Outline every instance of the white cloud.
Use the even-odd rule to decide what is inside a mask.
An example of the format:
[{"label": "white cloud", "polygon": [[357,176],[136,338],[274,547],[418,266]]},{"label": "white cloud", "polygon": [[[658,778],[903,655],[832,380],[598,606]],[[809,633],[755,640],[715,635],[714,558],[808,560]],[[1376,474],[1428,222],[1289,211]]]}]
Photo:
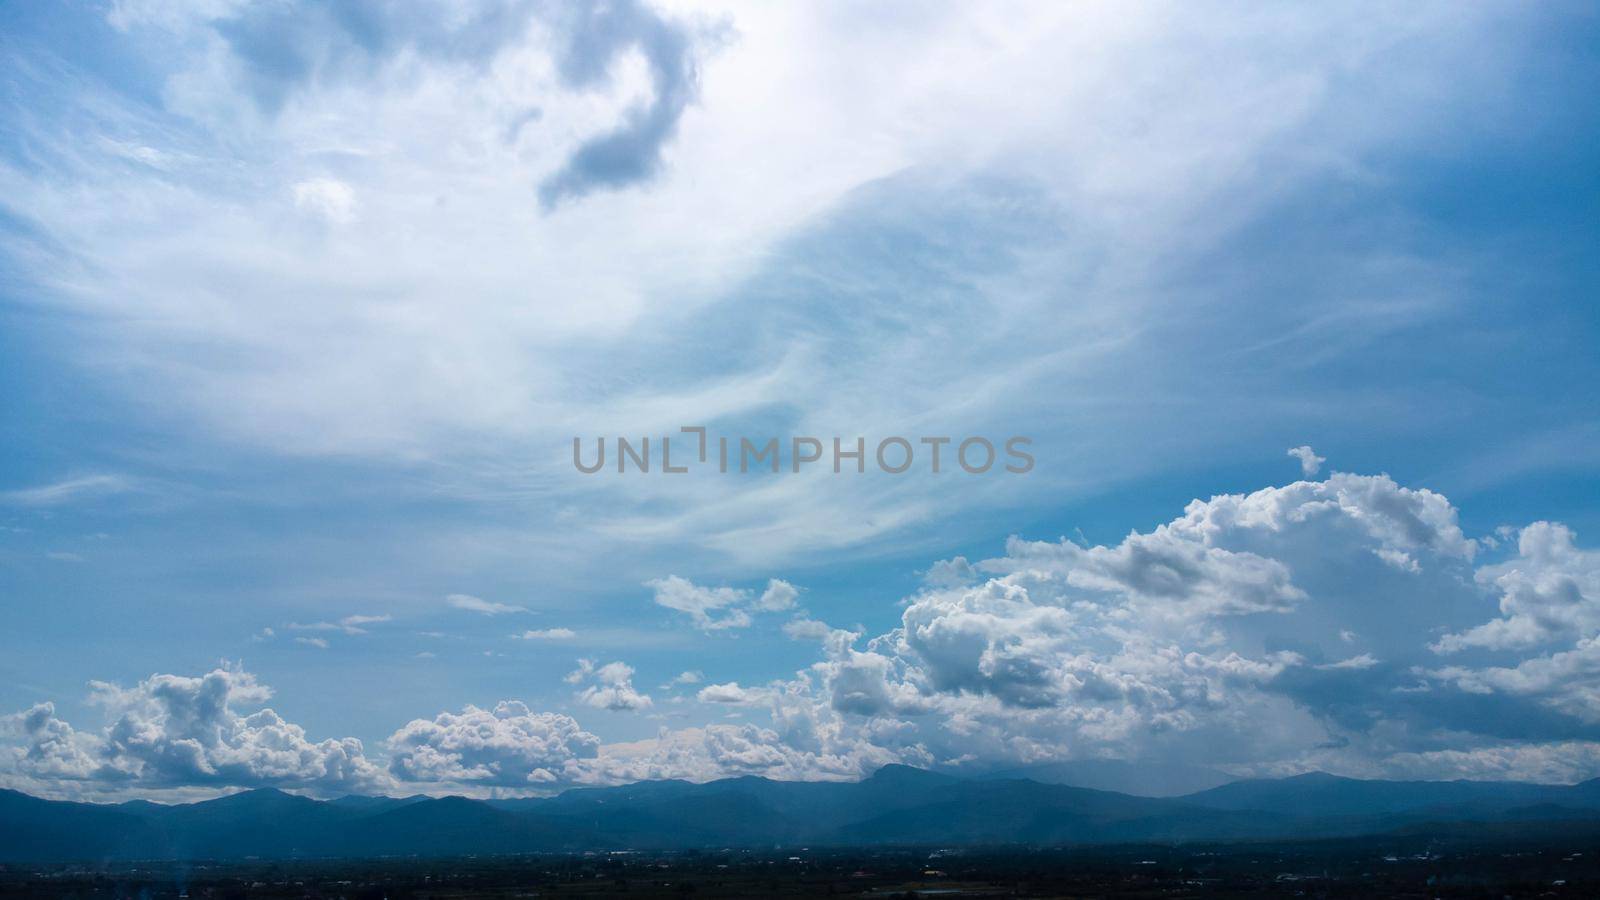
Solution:
[{"label": "white cloud", "polygon": [[978,579],[978,574],[969,561],[963,555],[935,562],[923,575],[923,583],[929,587],[940,588],[957,587],[967,585]]},{"label": "white cloud", "polygon": [[1069,585],[1090,591],[1109,592],[1172,616],[1227,615],[1287,611],[1303,599],[1305,593],[1291,584],[1289,569],[1278,561],[1247,552],[1230,551],[1201,540],[1174,527],[1161,526],[1149,534],[1131,534],[1117,547],[1083,547],[1064,541],[1055,544],[1014,542],[1008,549],[1011,556],[1022,558],[1026,564],[1064,571]]},{"label": "white cloud", "polygon": [[1376,548],[1373,552],[1379,559],[1401,571],[1416,573],[1421,571],[1420,565],[1410,554],[1403,551],[1387,548]]},{"label": "white cloud", "polygon": [[365,626],[392,621],[392,615],[347,615],[336,622],[323,621],[306,623],[291,622],[286,627],[291,630],[302,631],[340,631],[349,635],[359,635],[369,633]]},{"label": "white cloud", "polygon": [[1576,544],[1576,535],[1564,525],[1538,521],[1522,529],[1518,537],[1518,558],[1499,564],[1481,568],[1476,579],[1499,590],[1501,617],[1460,633],[1446,635],[1433,646],[1440,653],[1451,653],[1474,647],[1493,649],[1518,649],[1594,636],[1600,632],[1600,552],[1580,550]]},{"label": "white cloud", "polygon": [[653,704],[650,697],[637,691],[632,684],[633,668],[621,662],[612,662],[597,666],[591,660],[581,659],[577,668],[566,677],[568,683],[583,686],[573,695],[577,701],[587,706],[613,711],[636,711],[648,708]]},{"label": "white cloud", "polygon": [[723,684],[714,684],[708,685],[697,692],[696,698],[703,703],[746,705],[763,702],[767,697],[767,693],[761,690],[741,687],[736,681]]},{"label": "white cloud", "polygon": [[295,643],[320,649],[328,649],[330,645],[326,639],[315,637],[297,637],[293,639]]},{"label": "white cloud", "polygon": [[475,596],[464,594],[451,594],[446,597],[447,604],[455,608],[492,616],[511,613],[521,613],[529,611],[524,607],[485,600]]},{"label": "white cloud", "polygon": [[[683,728],[638,741],[606,745],[569,717],[510,703],[410,722],[390,739],[389,774],[424,789],[541,790],[646,777],[709,778],[751,773],[803,778],[847,778],[889,761],[977,768],[1075,758],[1184,759],[1262,775],[1321,768],[1351,774],[1414,777],[1585,777],[1600,774],[1598,744],[1572,737],[1600,720],[1600,624],[1587,615],[1595,557],[1565,526],[1538,522],[1484,563],[1445,497],[1378,477],[1337,473],[1325,479],[1194,501],[1173,520],[1106,546],[1008,540],[1005,555],[970,564],[973,575],[926,585],[904,600],[896,626],[871,636],[801,616],[784,627],[792,637],[817,642],[816,661],[790,677],[754,687],[684,671],[666,686],[699,685],[694,697],[762,721]],[[268,710],[246,715],[236,708],[264,703],[270,693],[249,674],[223,668],[200,679],[158,675],[133,689],[96,688],[116,722],[100,736],[73,730],[42,705],[5,720],[12,738],[0,776],[76,784],[141,786],[283,784],[324,791],[349,783],[382,784],[384,774],[349,740],[314,743]],[[567,677],[577,704],[613,712],[652,709],[628,664],[583,659]],[[684,582],[667,588],[699,599],[682,611],[716,621],[758,599],[751,591],[717,592]],[[1493,648],[1473,640],[1459,649],[1494,650],[1444,667],[1433,653],[1441,620],[1456,624],[1446,635],[1495,634]],[[1379,558],[1380,549],[1405,553],[1415,566],[1403,571]]]},{"label": "white cloud", "polygon": [[54,716],[54,707],[45,703],[10,721],[28,735],[29,744],[13,769],[33,778],[91,779],[104,789],[163,789],[189,787],[291,787],[333,792],[384,790],[388,780],[364,755],[361,742],[353,738],[311,742],[301,727],[286,721],[268,707],[245,713],[239,707],[262,707],[272,692],[243,669],[224,667],[199,677],[155,675],[130,688],[92,681],[92,701],[105,709],[110,723],[96,736],[78,732]]},{"label": "white cloud", "polygon": [[336,179],[326,178],[317,178],[299,182],[293,186],[294,207],[305,213],[335,224],[347,224],[354,220],[356,209],[355,192],[350,186]]},{"label": "white cloud", "polygon": [[1327,461],[1325,457],[1318,456],[1310,446],[1304,445],[1287,450],[1287,455],[1299,460],[1303,475],[1308,478],[1314,477],[1320,472],[1322,464]]},{"label": "white cloud", "polygon": [[661,686],[663,690],[679,686],[691,685],[698,684],[704,681],[704,673],[697,670],[689,670],[681,673],[670,680]]},{"label": "white cloud", "polygon": [[130,491],[135,488],[135,483],[127,477],[111,474],[97,474],[77,477],[33,487],[0,492],[0,502],[21,506],[40,507],[50,507],[70,503],[81,499],[101,497]]},{"label": "white cloud", "polygon": [[728,587],[701,587],[675,574],[645,582],[654,591],[653,600],[657,605],[688,614],[697,627],[706,630],[748,627],[753,622],[748,612],[738,605],[748,602],[749,592]]},{"label": "white cloud", "polygon": [[1600,723],[1600,637],[1579,639],[1572,648],[1521,660],[1514,665],[1478,667],[1451,666],[1425,672],[1428,677],[1444,681],[1467,693],[1477,695],[1503,695],[1525,699],[1589,723]]},{"label": "white cloud", "polygon": [[536,630],[531,629],[511,637],[525,640],[561,641],[575,639],[578,633],[570,629],[557,627],[558,628],[540,629]]},{"label": "white cloud", "polygon": [[[1236,11],[1224,29],[1181,4],[1128,12],[1076,5],[906,7],[889,18],[828,7],[712,3],[679,18],[643,4],[615,4],[598,16],[514,16],[503,3],[468,3],[450,17],[377,17],[393,40],[368,48],[321,7],[289,3],[212,7],[122,3],[114,7],[130,52],[160,59],[159,103],[133,105],[89,75],[19,82],[18,92],[79,123],[70,136],[19,115],[13,124],[38,165],[0,164],[0,195],[23,226],[4,237],[36,303],[71,314],[88,335],[85,364],[112,366],[131,395],[162,397],[172,416],[200,432],[296,454],[422,466],[428,493],[546,498],[587,510],[585,517],[538,521],[501,538],[507,546],[569,544],[589,559],[616,559],[620,539],[644,536],[657,551],[632,579],[692,551],[713,561],[774,562],[820,548],[849,548],[921,527],[932,511],[1006,505],[1020,486],[791,483],[651,479],[619,503],[613,482],[573,477],[551,446],[611,422],[657,435],[693,417],[734,422],[784,404],[803,434],[923,420],[956,430],[1005,419],[1056,423],[1058,476],[1036,471],[1027,490],[1043,498],[1145,472],[1154,455],[1147,431],[1048,399],[1065,376],[1114,408],[1153,389],[1134,361],[1159,352],[1164,370],[1207,397],[1210,362],[1166,347],[1146,324],[1169,313],[1171,272],[1148,261],[1193,258],[1193,223],[1223,196],[1228,216],[1208,216],[1213,251],[1310,183],[1363,169],[1370,148],[1402,145],[1410,129],[1439,129],[1438,89],[1427,63],[1476,46],[1502,10],[1317,10],[1314,27],[1263,11]],[[1337,337],[1352,340],[1428,316],[1436,268],[1385,245],[1380,266],[1348,265],[1341,293],[1408,297],[1349,312]],[[912,248],[944,248],[957,227],[990,264],[975,275],[905,252],[890,265],[843,253],[865,228]],[[751,327],[755,304],[825,263],[835,290],[777,299],[825,328]],[[1181,301],[1200,321],[1251,323],[1260,301],[1190,291]],[[710,333],[711,323],[742,336],[715,361],[683,358],[677,337]],[[986,404],[926,384],[933,369],[980,374]],[[643,377],[583,382],[586,362],[602,354],[632,358]],[[1321,347],[1317,296],[1288,309],[1276,294],[1272,305]],[[1260,365],[1261,380],[1234,386],[1254,402],[1283,399],[1275,367]],[[897,364],[856,372],[818,362],[886,351]],[[834,316],[881,295],[899,298],[882,317]],[[1197,428],[1190,439],[1199,457],[1236,438]],[[1294,399],[1310,415],[1351,415],[1316,397]],[[1354,104],[1377,85],[1391,100],[1380,109]],[[586,43],[590,25],[616,40]],[[445,50],[478,47],[475,60]]]},{"label": "white cloud", "polygon": [[0,777],[8,770],[27,779],[45,781],[81,781],[93,777],[100,768],[92,740],[76,731],[66,722],[56,717],[54,704],[46,701],[17,714],[0,717],[0,735],[20,739],[20,745],[0,748],[0,759],[10,758],[0,768]]},{"label": "white cloud", "polygon": [[1560,741],[1528,744],[1498,744],[1463,750],[1435,750],[1395,754],[1383,760],[1381,773],[1396,778],[1437,779],[1445,777],[1473,780],[1517,780],[1541,783],[1569,784],[1591,779],[1600,771],[1600,741]]},{"label": "white cloud", "polygon": [[740,775],[757,775],[782,780],[852,780],[887,763],[901,761],[932,762],[926,755],[905,755],[831,732],[806,733],[806,746],[797,746],[799,736],[779,729],[747,725],[711,725],[662,732],[656,739],[605,745],[595,765],[597,779],[612,782],[675,778],[701,781]]},{"label": "white cloud", "polygon": [[800,592],[798,588],[788,582],[777,579],[771,579],[762,594],[752,605],[753,610],[765,612],[790,610],[795,606]]},{"label": "white cloud", "polygon": [[754,597],[751,591],[729,587],[703,587],[673,574],[646,582],[645,586],[653,589],[653,600],[657,605],[688,614],[696,627],[708,631],[747,627],[753,623],[753,613],[782,611],[794,608],[801,589],[785,581],[771,578],[760,597]]},{"label": "white cloud", "polygon": [[581,761],[596,757],[601,743],[598,737],[581,729],[574,719],[557,713],[535,713],[519,701],[501,701],[490,711],[469,705],[459,713],[441,713],[431,720],[415,719],[396,731],[387,741],[391,756],[388,770],[399,782],[473,784],[528,788],[578,781]]},{"label": "white cloud", "polygon": [[[981,584],[939,579],[908,600],[900,627],[855,647],[860,636],[802,617],[785,627],[790,636],[822,642],[824,658],[789,686],[793,697],[809,697],[810,719],[868,739],[868,728],[892,736],[891,753],[948,759],[1038,761],[1064,753],[1144,758],[1169,754],[1268,773],[1285,760],[1364,774],[1401,770],[1393,746],[1402,732],[1416,741],[1492,742],[1495,722],[1437,695],[1421,705],[1401,699],[1418,681],[1418,672],[1387,662],[1391,650],[1402,659],[1420,660],[1433,621],[1478,602],[1468,574],[1478,547],[1461,533],[1454,508],[1440,494],[1401,487],[1386,477],[1336,474],[1325,480],[1193,502],[1181,518],[1108,547],[1010,540],[1005,556],[972,567],[996,576]],[[1456,670],[1420,675],[1470,693],[1516,694],[1578,718],[1590,692],[1592,657],[1582,645],[1573,653],[1503,671]],[[1317,622],[1324,631],[1297,650],[1260,648],[1261,633],[1304,634],[1302,622]],[[732,683],[705,688],[704,699],[738,704],[749,690]],[[1548,557],[1573,562],[1565,541],[1543,541]],[[1375,652],[1341,653],[1360,633]],[[1397,567],[1380,552],[1405,553],[1408,566]],[[1446,757],[1431,758],[1440,776],[1450,773]],[[1505,569],[1488,565],[1480,578],[1492,581]],[[1313,574],[1303,587],[1294,576],[1304,566]],[[1469,739],[1474,722],[1489,733]],[[1384,577],[1405,578],[1379,590]]]},{"label": "white cloud", "polygon": [[825,623],[821,621],[802,616],[785,623],[783,630],[786,636],[796,640],[825,640],[834,630]]},{"label": "white cloud", "polygon": [[1321,665],[1317,668],[1328,669],[1367,669],[1379,664],[1379,660],[1370,654],[1364,653],[1335,662]]}]

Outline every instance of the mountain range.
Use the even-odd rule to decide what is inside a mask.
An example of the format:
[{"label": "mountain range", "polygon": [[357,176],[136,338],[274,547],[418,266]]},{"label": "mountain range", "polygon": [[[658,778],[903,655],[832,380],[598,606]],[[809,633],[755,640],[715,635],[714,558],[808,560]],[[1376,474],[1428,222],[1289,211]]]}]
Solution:
[{"label": "mountain range", "polygon": [[478,800],[459,797],[347,797],[321,801],[265,788],[202,802],[172,806],[139,801],[113,805],[50,801],[13,791],[0,791],[0,862],[473,855],[618,849],[673,849],[733,847],[1158,843],[1343,837],[1431,829],[1600,829],[1600,779],[1570,786],[1501,782],[1361,781],[1317,773],[1282,779],[1239,781],[1176,797],[1146,797],[999,775],[969,780],[903,766],[888,766],[860,782],[783,782],[748,776],[703,783],[652,781],[616,787],[574,789],[548,799]]}]

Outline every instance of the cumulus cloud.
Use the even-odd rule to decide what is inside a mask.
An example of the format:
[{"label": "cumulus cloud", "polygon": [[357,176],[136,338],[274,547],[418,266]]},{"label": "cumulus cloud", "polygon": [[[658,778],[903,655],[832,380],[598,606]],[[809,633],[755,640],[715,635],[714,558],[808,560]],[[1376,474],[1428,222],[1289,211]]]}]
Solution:
[{"label": "cumulus cloud", "polygon": [[566,677],[568,683],[581,686],[574,696],[577,701],[591,707],[613,711],[636,711],[648,708],[653,704],[650,697],[637,691],[632,682],[633,668],[619,661],[598,665],[588,659],[580,659],[577,668]]},{"label": "cumulus cloud", "polygon": [[0,717],[0,735],[17,740],[18,744],[0,749],[10,760],[0,768],[0,777],[9,771],[25,778],[47,781],[79,781],[91,778],[101,767],[90,738],[77,732],[66,722],[57,718],[54,704],[46,701],[14,715]]},{"label": "cumulus cloud", "polygon": [[452,607],[491,616],[503,614],[529,612],[525,607],[486,600],[472,595],[462,594],[451,594],[446,597],[446,603]]},{"label": "cumulus cloud", "polygon": [[[1046,759],[1062,746],[1142,756],[1182,747],[1236,764],[1257,753],[1279,755],[1347,737],[1352,704],[1372,703],[1366,714],[1411,720],[1425,713],[1387,708],[1378,679],[1402,679],[1373,652],[1354,656],[1336,651],[1384,610],[1370,608],[1376,550],[1398,550],[1430,564],[1431,588],[1455,592],[1476,548],[1460,531],[1453,508],[1440,495],[1401,487],[1383,476],[1335,475],[1325,481],[1194,501],[1180,518],[1107,547],[1010,540],[1004,557],[983,561],[974,568],[997,576],[977,585],[931,586],[909,600],[899,629],[871,641],[864,652],[841,646],[818,668],[836,711],[916,719],[928,713],[961,723],[966,739],[942,751],[951,756],[1002,752]],[[1302,620],[1330,623],[1320,642],[1263,647],[1262,634],[1301,633]],[[1241,744],[1233,730],[1266,716],[1280,732],[1253,751]],[[802,621],[794,630],[819,639],[830,631]],[[1316,576],[1301,585],[1294,574],[1302,567]],[[1416,585],[1391,588],[1415,597]]]},{"label": "cumulus cloud", "polygon": [[793,584],[777,579],[771,579],[763,592],[751,606],[755,610],[764,612],[783,611],[794,608],[800,592]]},{"label": "cumulus cloud", "polygon": [[1327,461],[1325,457],[1318,456],[1310,446],[1302,445],[1288,450],[1286,455],[1298,459],[1304,476],[1308,478],[1314,477],[1320,472],[1322,464]]},{"label": "cumulus cloud", "polygon": [[469,705],[459,713],[441,713],[431,720],[415,719],[396,731],[386,742],[390,752],[389,772],[400,782],[469,784],[521,788],[537,787],[580,780],[581,763],[597,756],[601,743],[598,737],[581,729],[576,721],[563,714],[533,712],[520,701],[500,701],[491,711]]},{"label": "cumulus cloud", "polygon": [[1600,552],[1578,549],[1575,533],[1564,525],[1538,521],[1522,529],[1518,537],[1518,558],[1479,569],[1476,577],[1482,583],[1493,586],[1500,593],[1500,617],[1463,632],[1446,635],[1433,646],[1441,653],[1451,653],[1474,647],[1498,650],[1525,648],[1595,636],[1600,630]]},{"label": "cumulus cloud", "polygon": [[849,640],[859,636],[849,632],[844,632],[831,628],[827,623],[805,616],[801,616],[788,621],[783,627],[783,632],[791,639],[800,640],[827,641],[837,633],[842,634]]},{"label": "cumulus cloud", "polygon": [[748,725],[710,725],[662,732],[652,740],[605,745],[596,764],[596,779],[612,783],[650,779],[677,778],[698,781],[743,775],[756,775],[782,780],[851,780],[891,762],[908,761],[926,764],[933,760],[925,754],[908,754],[875,745],[871,741],[844,736],[833,729],[793,733],[786,724],[771,728]]},{"label": "cumulus cloud", "polygon": [[92,682],[91,702],[103,708],[109,723],[96,734],[84,733],[56,717],[53,704],[40,704],[21,714],[3,719],[4,730],[23,736],[21,751],[12,750],[2,775],[31,788],[62,780],[91,783],[96,790],[163,790],[188,788],[267,787],[301,788],[319,792],[383,791],[389,782],[381,769],[366,757],[361,742],[354,738],[309,741],[304,729],[263,706],[273,692],[239,667],[221,667],[199,677],[158,674],[127,688],[104,682]]},{"label": "cumulus cloud", "polygon": [[1582,638],[1571,648],[1525,659],[1509,666],[1488,666],[1482,667],[1452,666],[1426,671],[1427,675],[1473,695],[1498,695],[1523,698],[1585,722],[1600,724],[1600,637]]},{"label": "cumulus cloud", "polygon": [[[412,721],[390,738],[387,771],[364,758],[358,741],[311,741],[271,711],[237,712],[264,703],[270,693],[245,672],[224,667],[200,679],[158,675],[132,689],[95,688],[115,722],[99,736],[73,730],[46,703],[6,719],[8,777],[145,785],[286,784],[316,789],[393,779],[422,787],[536,790],[650,777],[708,778],[751,773],[798,778],[847,778],[891,761],[974,770],[1070,758],[1184,759],[1247,773],[1285,774],[1317,767],[1359,776],[1576,778],[1600,774],[1600,622],[1590,617],[1595,557],[1564,525],[1535,523],[1485,561],[1445,497],[1386,478],[1337,473],[1325,479],[1194,501],[1176,518],[1107,546],[1009,539],[1003,555],[973,563],[958,578],[932,580],[904,599],[896,626],[871,636],[800,615],[784,631],[817,647],[816,661],[789,677],[754,687],[686,671],[663,686],[697,685],[694,697],[765,721],[665,731],[642,741],[606,745],[569,717],[510,702]],[[580,705],[613,712],[650,708],[626,663],[582,659],[567,678]],[[754,592],[662,578],[657,590],[708,627],[762,601]],[[1403,570],[1380,558],[1380,550],[1403,552],[1413,564]],[[1440,666],[1446,648],[1463,655]]]},{"label": "cumulus cloud", "polygon": [[1388,477],[1335,473],[1322,482],[1302,482],[1279,488],[1262,489],[1247,495],[1223,495],[1189,504],[1184,517],[1171,524],[1174,531],[1201,541],[1215,541],[1231,530],[1280,532],[1327,516],[1358,527],[1382,549],[1414,553],[1424,550],[1442,556],[1472,560],[1476,550],[1475,542],[1466,538],[1459,527],[1457,512],[1444,496],[1430,490],[1404,488]]},{"label": "cumulus cloud", "polygon": [[1420,565],[1408,552],[1387,548],[1376,548],[1373,552],[1381,560],[1399,570],[1413,573],[1422,571]]},{"label": "cumulus cloud", "polygon": [[[1328,479],[1194,501],[1180,518],[1107,547],[1009,540],[1004,557],[981,561],[953,578],[934,578],[907,600],[899,627],[856,646],[862,636],[803,617],[785,627],[791,637],[819,641],[825,657],[793,683],[791,697],[809,697],[810,717],[877,742],[892,734],[894,751],[952,761],[1036,761],[1070,755],[1176,756],[1269,773],[1318,766],[1372,775],[1397,758],[1395,743],[1464,742],[1504,741],[1496,729],[1518,728],[1525,739],[1572,730],[1558,719],[1583,722],[1594,679],[1589,645],[1507,669],[1419,669],[1440,618],[1469,616],[1485,602],[1471,577],[1479,545],[1462,534],[1454,508],[1440,494],[1400,486],[1387,477],[1337,474]],[[1471,696],[1518,696],[1552,711],[1544,716],[1487,715]],[[1525,556],[1578,564],[1566,540],[1535,529]],[[706,700],[743,703],[749,691],[735,683],[707,687]],[[1491,585],[1512,571],[1510,563],[1484,566],[1476,583]],[[1420,756],[1405,764],[1409,773],[1430,759],[1446,775],[1451,758]],[[1351,655],[1345,647],[1367,634],[1374,651]],[[1405,554],[1401,567],[1384,554]]]},{"label": "cumulus cloud", "polygon": [[1303,591],[1291,584],[1289,570],[1283,563],[1251,553],[1226,550],[1170,526],[1160,526],[1150,534],[1132,534],[1116,547],[1097,546],[1086,548],[1064,541],[1054,544],[1015,542],[1008,549],[1011,557],[1064,573],[1069,585],[1091,591],[1105,591],[1170,615],[1191,616],[1229,615],[1288,610],[1305,597]]},{"label": "cumulus cloud", "polygon": [[106,709],[113,720],[103,733],[106,770],[146,785],[208,784],[250,786],[295,786],[334,790],[370,790],[382,784],[381,771],[365,757],[361,741],[351,738],[309,741],[302,728],[265,707],[247,713],[235,708],[264,705],[273,692],[249,673],[237,668],[220,668],[200,677],[156,675],[128,689],[104,682],[92,682],[94,701]]},{"label": "cumulus cloud", "polygon": [[929,587],[940,588],[958,587],[972,583],[980,576],[966,557],[958,556],[950,559],[937,561],[923,573],[923,583]]}]

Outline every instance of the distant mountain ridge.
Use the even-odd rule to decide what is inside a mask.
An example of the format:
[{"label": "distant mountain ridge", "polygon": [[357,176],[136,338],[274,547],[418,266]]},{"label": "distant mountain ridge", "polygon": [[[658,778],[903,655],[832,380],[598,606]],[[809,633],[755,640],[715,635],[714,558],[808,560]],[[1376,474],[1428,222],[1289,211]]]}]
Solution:
[{"label": "distant mountain ridge", "polygon": [[1215,841],[1370,835],[1423,827],[1490,828],[1516,823],[1585,821],[1600,827],[1600,780],[1570,786],[1493,782],[1412,782],[1364,781],[1319,774],[1236,782],[1175,798],[1154,798],[1018,779],[963,779],[903,766],[890,766],[859,782],[783,782],[748,776],[698,784],[670,781],[571,790],[552,798],[483,801],[457,797],[346,797],[322,802],[266,788],[193,804],[166,806],[139,801],[112,806],[52,801],[0,790],[0,861],[424,856],[725,847],[1031,844],[1035,845]]},{"label": "distant mountain ridge", "polygon": [[987,780],[1002,779],[1025,779],[1047,784],[1057,784],[1115,792],[1144,797],[1177,797],[1217,787],[1237,780],[1226,773],[1200,766],[1157,762],[1108,759],[1085,759],[1046,763],[1000,770],[980,777]]}]

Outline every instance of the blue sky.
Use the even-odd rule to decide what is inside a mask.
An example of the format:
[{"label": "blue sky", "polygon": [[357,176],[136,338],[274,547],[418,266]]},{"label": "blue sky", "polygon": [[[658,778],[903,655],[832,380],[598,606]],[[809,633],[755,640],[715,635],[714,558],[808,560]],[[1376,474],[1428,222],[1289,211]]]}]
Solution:
[{"label": "blue sky", "polygon": [[[305,791],[514,793],[646,777],[848,778],[893,761],[964,771],[1071,758],[1182,759],[1241,772],[1574,780],[1600,775],[1598,482],[1600,202],[1597,17],[1585,4],[1306,8],[902,5],[248,3],[129,0],[0,8],[0,784],[61,796],[177,796],[268,784]],[[730,435],[1029,435],[1038,464],[1027,474],[579,475],[572,437],[664,435],[688,424]]]}]

